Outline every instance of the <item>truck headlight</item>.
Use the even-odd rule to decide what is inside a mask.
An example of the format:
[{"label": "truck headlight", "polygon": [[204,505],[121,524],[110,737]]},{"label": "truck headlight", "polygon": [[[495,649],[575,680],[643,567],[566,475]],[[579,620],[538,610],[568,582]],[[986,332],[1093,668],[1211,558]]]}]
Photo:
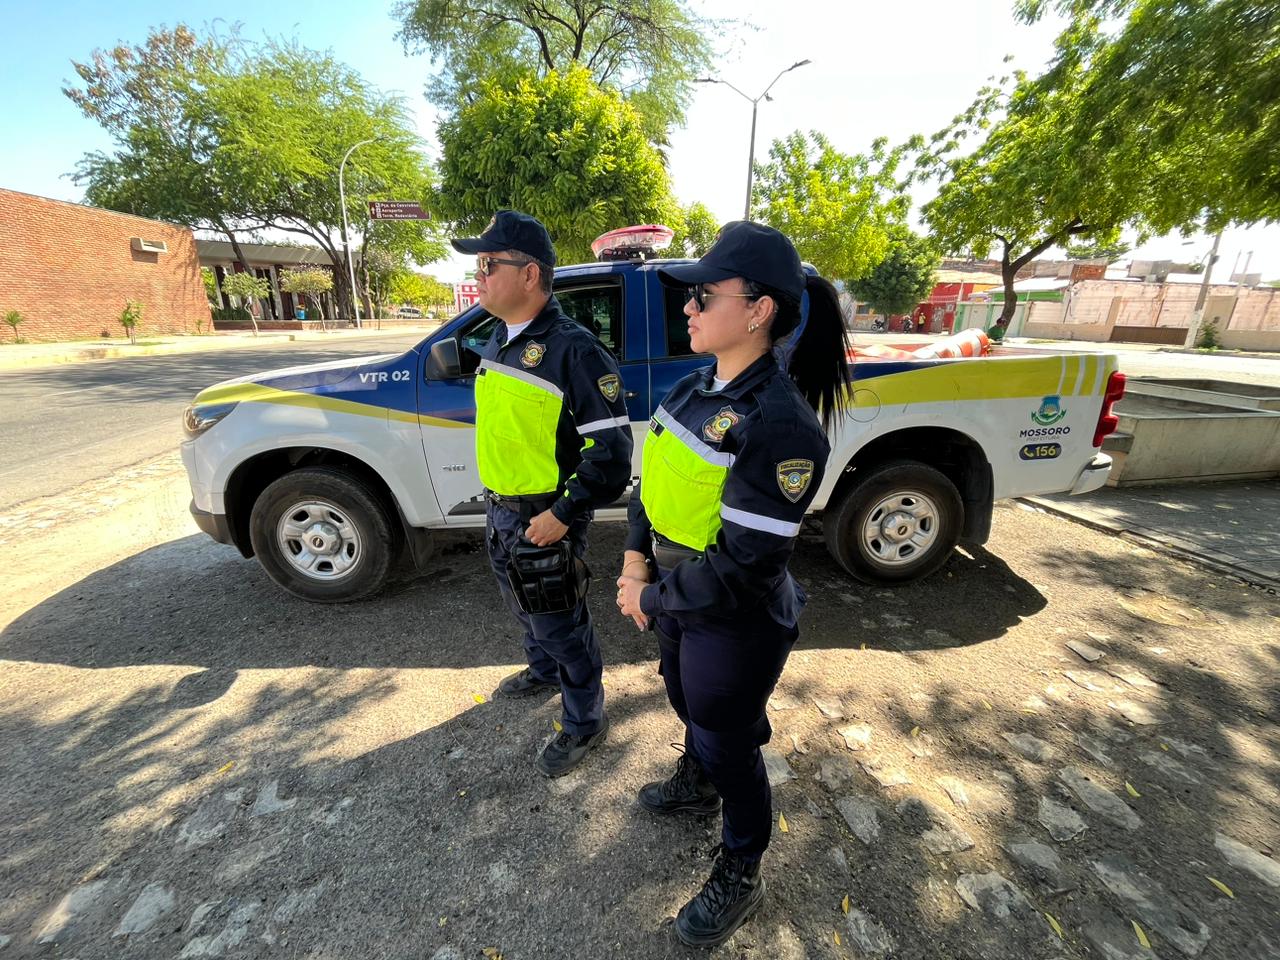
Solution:
[{"label": "truck headlight", "polygon": [[229,414],[237,406],[239,402],[230,402],[219,404],[187,405],[183,415],[183,427],[187,437],[193,439],[208,430]]}]

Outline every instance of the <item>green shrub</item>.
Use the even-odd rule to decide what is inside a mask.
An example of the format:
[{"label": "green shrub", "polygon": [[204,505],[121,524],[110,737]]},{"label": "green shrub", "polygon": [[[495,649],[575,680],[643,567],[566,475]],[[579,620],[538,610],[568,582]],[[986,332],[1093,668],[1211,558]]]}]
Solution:
[{"label": "green shrub", "polygon": [[1001,342],[1006,334],[1006,328],[997,323],[993,325],[986,331],[989,338],[994,342]]},{"label": "green shrub", "polygon": [[129,300],[119,316],[119,322],[125,329],[128,334],[131,344],[137,344],[136,328],[141,319],[143,308],[140,302]]},{"label": "green shrub", "polygon": [[1199,349],[1217,350],[1221,345],[1219,337],[1219,330],[1216,320],[1211,320],[1202,324],[1195,345]]},{"label": "green shrub", "polygon": [[24,320],[23,314],[16,310],[8,310],[4,316],[4,320],[13,330],[16,343],[22,342],[18,334],[17,328]]}]

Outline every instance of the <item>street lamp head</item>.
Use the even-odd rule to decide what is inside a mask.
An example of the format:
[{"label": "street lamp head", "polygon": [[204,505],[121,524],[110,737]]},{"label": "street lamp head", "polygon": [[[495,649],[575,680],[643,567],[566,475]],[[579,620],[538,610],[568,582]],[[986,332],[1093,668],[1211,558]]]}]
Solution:
[{"label": "street lamp head", "polygon": [[716,83],[721,82],[715,78],[705,77],[701,77],[694,80],[695,83]]},{"label": "street lamp head", "polygon": [[793,70],[800,67],[811,64],[811,60],[806,59],[793,64],[788,70]]}]

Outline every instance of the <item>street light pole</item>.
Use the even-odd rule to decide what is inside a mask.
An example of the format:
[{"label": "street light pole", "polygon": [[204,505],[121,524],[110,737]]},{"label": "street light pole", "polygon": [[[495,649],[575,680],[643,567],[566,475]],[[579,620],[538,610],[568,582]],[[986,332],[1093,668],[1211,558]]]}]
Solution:
[{"label": "street light pole", "polygon": [[372,138],[355,144],[347,150],[340,164],[339,178],[340,198],[340,205],[342,214],[344,250],[347,262],[354,317],[357,327],[362,327],[359,311],[358,298],[356,292],[353,261],[349,239],[349,228],[345,202],[344,175],[345,164],[353,152],[360,147],[375,142],[378,138]]},{"label": "street light pole", "polygon": [[727,81],[711,77],[697,78],[695,82],[702,83],[717,83],[727,86],[752,104],[752,119],[750,139],[746,198],[744,206],[744,219],[750,219],[751,200],[753,181],[754,155],[754,146],[757,124],[758,102],[763,99],[772,100],[768,95],[770,90],[784,74],[811,63],[808,59],[798,62],[781,71],[759,96],[752,98],[732,84]]}]

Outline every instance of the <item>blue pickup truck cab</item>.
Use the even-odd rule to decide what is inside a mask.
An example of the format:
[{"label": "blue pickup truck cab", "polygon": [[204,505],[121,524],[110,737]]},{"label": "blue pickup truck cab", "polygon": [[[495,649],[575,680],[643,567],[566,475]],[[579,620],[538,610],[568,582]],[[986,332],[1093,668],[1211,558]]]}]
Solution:
[{"label": "blue pickup truck cab", "polygon": [[[220,383],[200,392],[185,413],[182,452],[193,494],[192,512],[201,530],[257,560],[279,586],[307,600],[339,603],[378,591],[406,550],[420,568],[430,565],[434,530],[484,525],[484,493],[475,467],[473,391],[477,352],[499,321],[477,305],[457,316],[407,352],[278,370]],[[851,574],[871,583],[894,584],[918,579],[941,567],[958,541],[981,543],[988,537],[994,499],[1027,494],[1091,490],[1105,482],[1111,463],[1098,447],[1113,425],[1109,403],[1118,397],[1114,356],[1008,353],[986,357],[857,363],[849,417],[832,431],[832,461],[812,505],[834,559]],[[554,292],[567,314],[594,331],[617,357],[636,443],[633,470],[637,476],[649,417],[674,383],[712,358],[692,354],[681,292],[662,286],[656,272],[670,260],[621,260],[558,268]],[[596,515],[601,520],[625,520],[625,499]]]}]

